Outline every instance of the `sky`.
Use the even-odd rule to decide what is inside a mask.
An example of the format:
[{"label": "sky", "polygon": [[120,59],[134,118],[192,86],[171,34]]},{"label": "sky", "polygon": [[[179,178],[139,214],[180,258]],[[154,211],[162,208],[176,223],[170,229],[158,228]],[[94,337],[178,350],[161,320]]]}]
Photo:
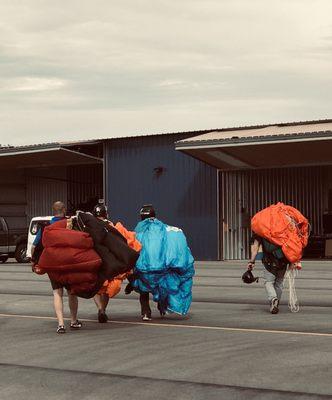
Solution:
[{"label": "sky", "polygon": [[130,0],[56,0],[0,0],[0,145],[14,145],[135,135],[222,128],[248,125],[332,118],[332,0]]}]

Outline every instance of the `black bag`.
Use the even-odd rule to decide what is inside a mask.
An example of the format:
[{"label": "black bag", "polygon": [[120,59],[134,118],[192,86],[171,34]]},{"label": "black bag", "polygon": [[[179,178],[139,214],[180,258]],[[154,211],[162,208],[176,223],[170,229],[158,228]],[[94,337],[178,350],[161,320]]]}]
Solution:
[{"label": "black bag", "polygon": [[100,269],[100,277],[105,280],[109,279],[110,280],[119,275],[133,269],[139,256],[139,253],[128,246],[126,239],[113,227],[106,221],[100,220],[89,213],[77,212],[78,227],[88,233],[92,237],[94,244],[94,248],[103,261],[103,263]]}]

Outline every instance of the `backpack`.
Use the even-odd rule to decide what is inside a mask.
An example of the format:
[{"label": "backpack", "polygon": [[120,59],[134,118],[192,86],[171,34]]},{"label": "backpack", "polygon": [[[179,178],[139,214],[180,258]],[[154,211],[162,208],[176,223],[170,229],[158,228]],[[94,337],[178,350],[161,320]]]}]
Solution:
[{"label": "backpack", "polygon": [[262,237],[263,257],[262,262],[270,267],[275,266],[279,268],[284,268],[288,263],[287,259],[286,259],[281,247],[278,246],[270,242],[263,238]]}]

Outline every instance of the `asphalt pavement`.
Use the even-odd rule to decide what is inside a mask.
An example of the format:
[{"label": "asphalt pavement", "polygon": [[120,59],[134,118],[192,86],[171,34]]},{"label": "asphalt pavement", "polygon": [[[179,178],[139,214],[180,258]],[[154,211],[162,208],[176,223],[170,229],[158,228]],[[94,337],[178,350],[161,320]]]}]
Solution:
[{"label": "asphalt pavement", "polygon": [[[184,318],[172,315],[161,319],[155,307],[152,322],[141,322],[137,294],[127,296],[122,293],[110,301],[109,312],[111,319],[107,325],[96,322],[96,309],[92,300],[79,299],[79,318],[84,322],[81,331],[69,331],[63,335],[57,335],[52,303],[52,292],[47,276],[38,276],[32,273],[30,266],[14,263],[0,264],[0,314],[1,330],[0,373],[0,400],[71,399],[153,399],[157,400],[172,399],[186,400],[191,399],[315,399],[332,398],[331,368],[332,364],[332,261],[311,262],[303,262],[303,268],[296,280],[297,293],[301,307],[299,313],[291,313],[287,306],[288,291],[284,291],[284,298],[278,315],[270,315],[262,282],[244,285],[240,278],[246,264],[238,262],[201,262],[196,264],[192,306],[189,315]],[[257,266],[256,275],[262,276],[261,268]]]}]

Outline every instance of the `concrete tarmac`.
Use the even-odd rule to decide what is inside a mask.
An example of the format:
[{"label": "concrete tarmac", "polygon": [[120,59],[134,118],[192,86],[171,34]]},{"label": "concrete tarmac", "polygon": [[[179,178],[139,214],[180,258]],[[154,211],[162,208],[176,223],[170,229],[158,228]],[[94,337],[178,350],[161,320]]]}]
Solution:
[{"label": "concrete tarmac", "polygon": [[[181,399],[315,399],[332,398],[331,368],[332,364],[332,320],[331,316],[332,298],[332,262],[305,262],[296,282],[297,292],[301,307],[299,314],[288,311],[286,290],[279,315],[270,315],[262,281],[249,285],[243,284],[240,278],[245,269],[245,263],[233,262],[213,263],[196,263],[196,274],[193,293],[194,298],[189,316],[182,318],[174,315],[161,319],[154,306],[153,321],[144,323],[140,320],[137,294],[126,296],[122,293],[110,301],[109,310],[112,319],[107,325],[96,322],[96,309],[92,300],[79,299],[79,318],[85,323],[80,331],[69,331],[63,335],[57,335],[55,331],[57,324],[53,314],[51,287],[46,276],[38,276],[30,272],[30,266],[14,263],[0,264],[0,314],[1,330],[0,375],[0,400],[33,399]],[[257,266],[256,275],[262,275],[261,268]]]}]

